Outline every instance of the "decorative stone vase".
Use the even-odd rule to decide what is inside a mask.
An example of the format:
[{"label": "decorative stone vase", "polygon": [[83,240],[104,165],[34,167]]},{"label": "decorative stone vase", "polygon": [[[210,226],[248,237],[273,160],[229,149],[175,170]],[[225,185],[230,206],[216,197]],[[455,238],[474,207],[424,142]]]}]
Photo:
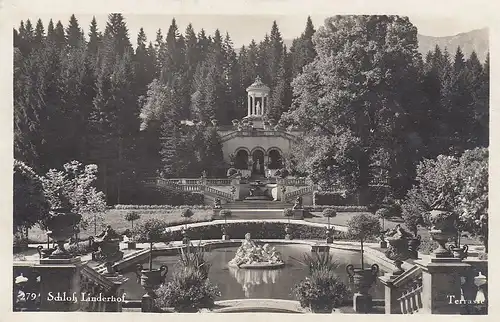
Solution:
[{"label": "decorative stone vase", "polygon": [[468,257],[468,245],[463,245],[462,247],[458,247],[454,245],[450,245],[449,248],[454,258],[457,258],[464,259]]},{"label": "decorative stone vase", "polygon": [[94,256],[93,256],[96,261],[102,262],[106,263],[107,270],[106,275],[114,275],[116,274],[113,268],[113,264],[122,259],[124,254],[120,249],[119,244],[121,239],[111,239],[109,240],[104,240],[99,243],[99,251],[95,252]]},{"label": "decorative stone vase", "polygon": [[430,232],[431,238],[439,244],[438,248],[432,254],[437,258],[447,258],[453,256],[451,252],[446,248],[446,244],[450,239],[456,237],[457,231],[455,224],[457,215],[451,211],[439,209],[435,209],[430,212],[429,218],[432,224]]},{"label": "decorative stone vase", "polygon": [[418,250],[421,244],[421,237],[422,236],[418,235],[417,236],[408,240],[408,248],[409,254],[411,259],[418,259]]},{"label": "decorative stone vase", "polygon": [[48,258],[55,259],[67,259],[73,256],[65,249],[64,245],[67,240],[74,234],[76,225],[81,221],[81,215],[73,212],[66,208],[55,208],[50,211],[50,216],[46,223],[48,229],[52,231],[51,237],[57,244],[57,249],[50,254]]},{"label": "decorative stone vase", "polygon": [[346,266],[346,271],[353,282],[354,287],[357,293],[364,295],[368,295],[369,290],[376,280],[376,277],[379,271],[379,267],[377,264],[373,264],[370,268],[360,269],[362,268],[356,268],[351,264]]},{"label": "decorative stone vase", "polygon": [[155,290],[159,288],[165,281],[168,272],[168,268],[166,265],[162,265],[159,269],[143,269],[142,263],[136,266],[136,271],[137,281],[146,291],[148,295],[154,298],[156,297]]},{"label": "decorative stone vase", "polygon": [[437,258],[444,258],[453,257],[452,253],[446,248],[446,243],[456,235],[452,232],[445,232],[438,230],[430,230],[430,234],[432,239],[438,243],[438,247],[433,253],[433,255]]},{"label": "decorative stone vase", "polygon": [[387,242],[389,243],[389,247],[385,252],[386,257],[394,261],[394,265],[396,266],[396,270],[391,273],[394,275],[400,275],[405,271],[402,267],[403,261],[411,257],[408,248],[408,240],[405,238],[397,238],[387,237]]}]

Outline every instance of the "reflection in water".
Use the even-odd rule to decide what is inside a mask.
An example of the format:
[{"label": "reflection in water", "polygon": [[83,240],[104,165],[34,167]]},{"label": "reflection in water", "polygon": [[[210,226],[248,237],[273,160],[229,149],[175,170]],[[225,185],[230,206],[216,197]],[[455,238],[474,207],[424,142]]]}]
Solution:
[{"label": "reflection in water", "polygon": [[248,298],[252,296],[252,293],[255,289],[257,285],[266,284],[275,284],[282,270],[280,269],[272,269],[268,270],[264,269],[241,269],[233,267],[229,267],[229,271],[232,275],[242,287],[246,297]]}]

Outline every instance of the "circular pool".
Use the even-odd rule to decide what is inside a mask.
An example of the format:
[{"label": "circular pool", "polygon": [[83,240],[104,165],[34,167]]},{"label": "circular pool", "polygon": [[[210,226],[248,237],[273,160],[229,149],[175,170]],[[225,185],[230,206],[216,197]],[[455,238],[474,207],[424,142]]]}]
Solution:
[{"label": "circular pool", "polygon": [[[218,286],[222,296],[216,300],[245,299],[273,299],[296,300],[291,291],[293,287],[308,275],[308,268],[301,263],[305,254],[311,254],[311,246],[307,245],[288,244],[275,244],[273,245],[281,254],[285,264],[282,268],[268,269],[243,269],[228,266],[228,262],[234,258],[238,246],[213,249],[206,253],[205,257],[211,264],[209,275],[209,280]],[[360,265],[361,256],[359,252],[336,249],[329,250],[339,264],[337,271],[338,275],[346,284],[350,285],[348,276],[345,269],[348,264]],[[145,291],[137,282],[133,266],[128,269],[123,270],[123,274],[130,279],[123,285],[127,300],[140,300]],[[154,256],[153,261],[153,267],[159,267],[166,264],[169,268],[166,281],[170,280],[178,264],[179,256]],[[384,288],[378,281],[372,288],[371,293],[374,299],[384,299]],[[367,267],[374,263],[364,260]],[[144,267],[148,266],[145,260]]]}]

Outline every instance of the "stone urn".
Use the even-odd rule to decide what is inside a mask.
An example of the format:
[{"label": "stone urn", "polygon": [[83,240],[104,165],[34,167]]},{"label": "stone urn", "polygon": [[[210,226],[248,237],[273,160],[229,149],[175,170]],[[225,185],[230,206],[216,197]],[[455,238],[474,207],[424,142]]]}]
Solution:
[{"label": "stone urn", "polygon": [[370,268],[356,268],[351,264],[346,266],[346,270],[349,276],[353,283],[354,288],[356,292],[353,297],[353,307],[355,312],[364,313],[368,313],[372,310],[373,303],[371,295],[368,293],[372,285],[375,283],[377,275],[379,271],[379,267],[377,264],[373,264]]},{"label": "stone urn", "polygon": [[407,260],[410,256],[409,247],[409,240],[412,236],[407,232],[398,224],[396,227],[387,231],[385,235],[385,239],[388,243],[388,247],[385,252],[385,256],[389,259],[393,260],[396,267],[396,270],[391,273],[394,275],[401,275],[404,271],[402,268],[403,261]]},{"label": "stone urn", "polygon": [[57,245],[57,249],[52,252],[48,257],[51,259],[67,259],[73,256],[65,249],[64,245],[69,238],[74,234],[76,226],[81,220],[81,215],[73,212],[66,208],[54,208],[49,212],[50,216],[46,222],[45,222],[48,229],[51,230],[51,238],[55,241]]},{"label": "stone urn", "polygon": [[466,245],[464,245],[461,247],[453,245],[451,245],[450,244],[449,249],[455,259],[456,258],[464,259],[468,257],[468,246]]},{"label": "stone urn", "polygon": [[457,232],[455,225],[457,215],[453,211],[439,209],[435,209],[430,212],[429,218],[432,225],[430,231],[431,238],[438,243],[438,247],[433,253],[434,257],[441,258],[454,257],[448,248],[447,250],[446,244],[448,241],[456,236]]},{"label": "stone urn", "polygon": [[160,266],[160,268],[156,269],[143,269],[142,264],[137,264],[136,269],[137,282],[144,288],[149,296],[155,298],[156,296],[155,290],[159,288],[165,282],[166,276],[168,272],[168,267],[165,265]]},{"label": "stone urn", "polygon": [[96,261],[103,262],[106,264],[107,271],[105,275],[116,275],[116,274],[113,268],[113,264],[119,261],[123,258],[124,253],[120,249],[120,239],[117,238],[115,239],[104,240],[98,243],[99,251],[95,252],[93,257]]},{"label": "stone urn", "polygon": [[369,290],[376,280],[376,277],[379,271],[379,267],[377,264],[373,264],[370,268],[356,268],[351,264],[346,266],[346,271],[353,282],[354,287],[356,292],[364,295],[368,295]]}]

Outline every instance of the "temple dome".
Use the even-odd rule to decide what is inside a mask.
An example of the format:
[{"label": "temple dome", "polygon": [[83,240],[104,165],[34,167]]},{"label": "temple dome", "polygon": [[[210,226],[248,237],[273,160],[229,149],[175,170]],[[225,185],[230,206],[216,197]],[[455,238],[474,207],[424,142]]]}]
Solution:
[{"label": "temple dome", "polygon": [[254,83],[249,86],[246,90],[248,92],[267,92],[267,94],[270,90],[270,88],[264,84],[261,80],[259,76],[258,75]]}]

